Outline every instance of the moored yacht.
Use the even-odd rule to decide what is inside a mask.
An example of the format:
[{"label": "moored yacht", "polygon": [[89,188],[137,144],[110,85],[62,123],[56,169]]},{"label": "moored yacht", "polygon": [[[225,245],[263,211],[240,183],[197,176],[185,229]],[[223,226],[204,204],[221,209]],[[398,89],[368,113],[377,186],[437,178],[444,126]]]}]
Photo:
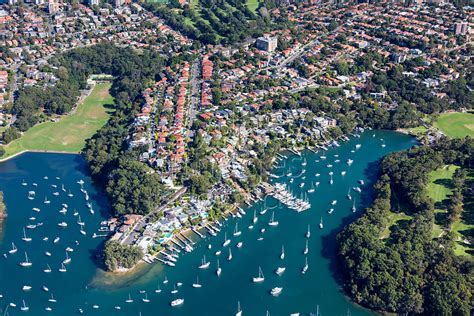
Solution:
[{"label": "moored yacht", "polygon": [[184,299],[182,298],[178,298],[180,299],[176,299],[170,302],[170,305],[173,307],[178,306],[184,303]]},{"label": "moored yacht", "polygon": [[274,216],[274,212],[272,212],[271,220],[269,221],[268,225],[271,226],[276,226],[280,223],[277,221],[275,221]]},{"label": "moored yacht", "polygon": [[219,263],[219,260],[217,260],[217,264],[216,275],[219,276],[221,275],[222,270]]},{"label": "moored yacht", "polygon": [[29,260],[27,253],[25,251],[25,261],[20,262],[20,266],[25,267],[31,267],[32,265],[32,264]]},{"label": "moored yacht", "polygon": [[278,267],[275,272],[277,275],[280,275],[284,273],[286,269],[285,267]]},{"label": "moored yacht", "polygon": [[192,287],[197,288],[201,288],[202,286],[199,282],[199,277],[197,277],[196,282],[192,284]]},{"label": "moored yacht", "polygon": [[242,316],[242,310],[240,305],[240,301],[238,301],[238,309],[235,315],[236,316]]},{"label": "moored yacht", "polygon": [[281,254],[280,253],[280,258],[282,261],[285,257],[284,245],[282,245]]},{"label": "moored yacht", "polygon": [[233,234],[235,236],[239,236],[241,235],[241,231],[238,230],[238,223],[236,222]]},{"label": "moored yacht", "polygon": [[8,252],[11,254],[13,254],[17,252],[17,248],[13,242],[12,243],[12,247]]},{"label": "moored yacht", "polygon": [[225,232],[224,240],[223,245],[223,247],[225,247],[229,245],[230,244],[230,240],[228,239],[227,238],[227,232]]},{"label": "moored yacht", "polygon": [[281,287],[276,287],[274,288],[270,291],[270,293],[271,295],[276,296],[280,294],[282,292],[283,288]]},{"label": "moored yacht", "polygon": [[263,282],[265,278],[264,277],[261,267],[259,265],[259,270],[258,275],[257,277],[253,277],[253,281],[254,283],[258,283]]},{"label": "moored yacht", "polygon": [[307,257],[305,257],[305,265],[303,267],[301,272],[303,273],[301,274],[305,274],[307,271],[309,267],[307,259]]},{"label": "moored yacht", "polygon": [[210,263],[211,262],[206,262],[206,259],[205,254],[202,260],[201,265],[198,267],[201,269],[207,269],[209,267]]}]

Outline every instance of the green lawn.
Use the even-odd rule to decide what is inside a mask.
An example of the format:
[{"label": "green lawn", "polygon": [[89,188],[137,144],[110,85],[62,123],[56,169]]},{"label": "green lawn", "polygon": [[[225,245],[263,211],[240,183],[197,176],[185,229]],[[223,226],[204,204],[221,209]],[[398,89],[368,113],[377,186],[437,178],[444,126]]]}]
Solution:
[{"label": "green lawn", "polygon": [[102,127],[108,120],[110,110],[107,109],[105,105],[113,105],[113,98],[109,93],[110,83],[97,84],[89,96],[77,107],[76,111],[68,115],[64,116],[57,122],[47,122],[36,125],[23,134],[20,138],[3,147],[6,152],[1,158],[5,158],[25,150],[50,151],[73,152],[78,152],[82,150],[85,144],[85,140],[94,135],[98,129]]},{"label": "green lawn", "polygon": [[[442,201],[448,198],[452,191],[450,187],[450,182],[455,171],[460,167],[453,165],[447,165],[434,171],[429,174],[430,182],[427,187],[427,194],[432,198],[435,203],[435,222],[432,234],[434,238],[438,238],[445,228],[444,220],[446,211],[442,205]],[[451,230],[459,240],[456,244],[454,251],[456,255],[470,255],[468,251],[472,251],[470,246],[462,243],[465,238],[466,231],[474,229],[474,225],[466,224],[465,220],[468,216],[467,215],[472,212],[468,197],[465,196],[463,218],[452,225]],[[471,176],[468,176],[467,181],[472,180]]]},{"label": "green lawn", "polygon": [[427,130],[424,126],[417,126],[419,127],[410,128],[406,128],[402,130],[406,131],[406,132],[416,136],[421,136],[426,134]]},{"label": "green lawn", "polygon": [[258,0],[247,0],[246,3],[247,6],[249,10],[254,11],[252,12],[256,13],[256,11],[260,3],[260,1]]},{"label": "green lawn", "polygon": [[460,167],[452,165],[448,165],[434,171],[429,174],[430,182],[427,187],[427,192],[428,196],[432,198],[435,203],[440,202],[447,198],[450,193],[452,192],[448,185],[446,187],[446,183],[450,181],[456,169]]},{"label": "green lawn", "polygon": [[390,212],[390,213],[387,218],[389,222],[387,226],[383,232],[381,236],[381,239],[385,239],[389,237],[390,235],[390,229],[393,225],[397,224],[398,221],[404,220],[408,220],[412,219],[412,217],[403,213],[404,212],[398,213]]},{"label": "green lawn", "polygon": [[474,137],[474,114],[468,113],[452,112],[454,113],[445,113],[440,115],[434,124],[434,126],[441,130],[445,134],[450,137],[459,138],[467,136]]}]

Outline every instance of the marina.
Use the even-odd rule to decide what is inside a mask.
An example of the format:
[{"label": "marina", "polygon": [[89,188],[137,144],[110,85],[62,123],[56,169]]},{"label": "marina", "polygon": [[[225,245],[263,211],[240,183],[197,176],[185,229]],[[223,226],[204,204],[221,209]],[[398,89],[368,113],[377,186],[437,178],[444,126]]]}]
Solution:
[{"label": "marina", "polygon": [[[100,234],[101,223],[107,216],[107,204],[95,190],[85,172],[85,167],[79,156],[64,157],[53,154],[25,154],[0,165],[0,190],[4,190],[8,209],[14,210],[5,223],[5,235],[0,245],[1,253],[8,255],[0,263],[1,271],[6,271],[0,277],[0,310],[14,316],[22,312],[21,307],[27,307],[29,315],[43,315],[45,310],[54,315],[68,315],[81,312],[90,315],[111,315],[119,312],[125,315],[154,315],[158,311],[160,315],[190,315],[210,297],[218,296],[204,313],[211,316],[236,314],[236,306],[247,315],[287,315],[297,312],[304,314],[315,313],[318,305],[321,313],[328,315],[371,315],[373,314],[349,302],[334,279],[331,267],[335,259],[335,234],[344,222],[352,221],[371,199],[370,192],[377,170],[371,165],[390,151],[408,148],[414,144],[413,138],[390,132],[375,131],[381,135],[374,139],[363,133],[357,140],[363,146],[352,153],[356,140],[341,142],[339,147],[327,147],[325,162],[316,162],[321,154],[306,150],[297,155],[285,152],[287,163],[282,171],[275,168],[273,174],[286,174],[279,178],[271,178],[268,183],[276,188],[280,187],[311,206],[303,212],[296,212],[281,201],[269,196],[244,209],[234,218],[194,229],[200,233],[176,234],[171,247],[159,256],[160,260],[175,264],[170,267],[158,263],[146,264],[144,270],[122,286],[107,285],[94,260],[94,254],[103,238],[92,238]],[[300,189],[301,179],[295,178],[294,184],[288,184],[290,177],[301,175],[303,159],[307,161],[305,176],[307,185]],[[316,181],[316,173],[320,173],[321,183],[310,195],[307,191],[311,182]],[[333,185],[323,178],[328,175],[328,163],[333,164]],[[42,226],[23,231],[32,216],[36,218],[31,224],[43,222]],[[348,187],[359,187],[361,192],[354,191],[352,200],[346,199]],[[34,188],[39,199],[28,199],[33,182],[38,184]],[[333,214],[327,214],[328,205],[334,200],[338,201]],[[66,188],[54,196],[51,184]],[[96,211],[93,215],[86,203],[86,195],[81,189],[87,192],[88,201]],[[334,162],[353,159],[352,165]],[[380,147],[379,137],[384,139],[387,147]],[[19,262],[32,264],[29,268],[20,267]],[[43,196],[48,196],[49,204],[43,204]],[[79,231],[86,226],[86,236]],[[41,208],[40,212],[32,211],[33,207]],[[24,285],[32,287],[26,291],[22,290]],[[57,226],[62,222],[67,223],[67,227]],[[69,211],[58,213],[63,207]],[[159,261],[150,257],[148,262]],[[17,248],[17,253],[8,253]],[[32,238],[29,242],[21,238]],[[46,250],[52,256],[45,256]],[[64,192],[72,192],[72,197]]]}]

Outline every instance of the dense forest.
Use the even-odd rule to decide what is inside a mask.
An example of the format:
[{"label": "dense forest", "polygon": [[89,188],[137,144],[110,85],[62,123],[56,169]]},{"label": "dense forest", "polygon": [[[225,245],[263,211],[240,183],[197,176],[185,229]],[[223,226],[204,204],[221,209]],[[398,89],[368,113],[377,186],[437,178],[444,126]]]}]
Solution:
[{"label": "dense forest", "polygon": [[[381,165],[381,176],[375,186],[376,197],[373,203],[359,219],[347,226],[338,236],[339,254],[346,280],[346,290],[356,302],[372,309],[391,312],[433,315],[469,315],[473,308],[472,294],[474,289],[473,268],[473,261],[453,255],[454,239],[450,232],[433,240],[432,233],[434,217],[434,203],[426,194],[428,173],[446,164],[453,164],[465,168],[474,168],[474,140],[470,138],[465,139],[446,140],[433,147],[422,147],[392,154],[384,158]],[[411,216],[410,220],[401,221],[390,227],[390,235],[386,238],[382,237],[383,232],[389,224],[389,213],[402,211]],[[456,216],[456,211],[453,207],[447,211]]]},{"label": "dense forest", "polygon": [[229,0],[225,1],[207,0],[200,0],[194,8],[187,4],[182,8],[178,1],[173,1],[167,6],[151,3],[143,5],[156,15],[165,20],[168,25],[192,39],[197,40],[204,44],[233,44],[244,41],[248,38],[261,36],[265,31],[269,31],[274,23],[286,23],[287,21],[284,17],[274,21],[271,20],[268,10],[263,9],[256,13],[248,9],[245,0]]},{"label": "dense forest", "polygon": [[143,252],[139,247],[135,246],[130,246],[122,245],[116,241],[108,240],[105,245],[103,254],[104,258],[104,262],[108,271],[115,271],[118,269],[123,268],[128,269],[134,267],[137,262],[143,257]]}]

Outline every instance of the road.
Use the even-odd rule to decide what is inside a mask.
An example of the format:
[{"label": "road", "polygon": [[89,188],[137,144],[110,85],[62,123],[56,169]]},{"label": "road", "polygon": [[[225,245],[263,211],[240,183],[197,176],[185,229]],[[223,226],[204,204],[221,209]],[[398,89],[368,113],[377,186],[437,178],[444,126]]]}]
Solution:
[{"label": "road", "polygon": [[119,244],[124,244],[129,245],[133,242],[136,231],[138,231],[144,227],[147,223],[149,218],[162,211],[187,191],[187,187],[182,187],[177,191],[163,204],[159,206],[154,210],[143,217],[132,226],[121,240]]}]

